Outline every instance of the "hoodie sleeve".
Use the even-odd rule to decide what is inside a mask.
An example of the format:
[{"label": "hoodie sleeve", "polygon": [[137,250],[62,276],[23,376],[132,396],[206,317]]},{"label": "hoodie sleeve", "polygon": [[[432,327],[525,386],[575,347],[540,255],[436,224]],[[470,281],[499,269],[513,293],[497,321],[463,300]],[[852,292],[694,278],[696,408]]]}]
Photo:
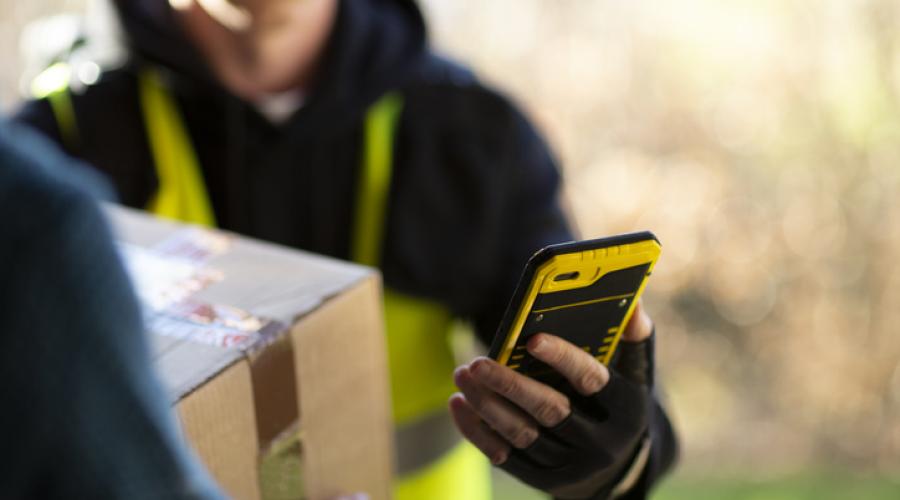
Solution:
[{"label": "hoodie sleeve", "polygon": [[[544,141],[523,115],[515,113],[512,123],[505,176],[511,187],[506,196],[504,223],[502,255],[498,261],[506,263],[500,276],[499,293],[495,294],[496,299],[474,319],[477,334],[486,345],[491,344],[498,325],[526,262],[534,252],[547,245],[573,240],[575,236],[566,216],[561,199],[561,176],[555,159]],[[671,468],[677,454],[677,440],[665,410],[661,404],[658,392],[654,389],[650,401],[648,428],[650,448],[646,465],[635,483],[622,497],[630,500],[646,498],[651,488],[663,474]],[[609,491],[616,485],[605,485],[602,490]]]},{"label": "hoodie sleeve", "polygon": [[32,134],[0,127],[0,204],[8,216],[1,221],[5,244],[0,247],[0,295],[6,312],[0,318],[0,374],[5,382],[1,398],[16,410],[2,413],[0,420],[4,429],[17,429],[7,447],[4,464],[11,480],[0,486],[0,497],[94,498],[216,498],[219,494],[203,470],[189,455],[177,433],[169,405],[152,369],[140,314],[129,283],[111,241],[111,235],[95,203],[82,188],[65,180],[71,170],[66,159]]}]

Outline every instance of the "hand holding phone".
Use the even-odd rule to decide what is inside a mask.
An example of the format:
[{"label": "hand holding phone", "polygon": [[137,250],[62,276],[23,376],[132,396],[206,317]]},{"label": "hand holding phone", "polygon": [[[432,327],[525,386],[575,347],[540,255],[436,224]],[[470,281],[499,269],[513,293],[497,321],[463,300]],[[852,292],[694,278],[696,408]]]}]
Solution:
[{"label": "hand holding phone", "polygon": [[[482,357],[458,368],[453,376],[462,393],[450,399],[451,412],[460,431],[498,466],[529,484],[557,496],[587,497],[596,494],[604,496],[627,486],[642,471],[650,445],[646,437],[652,343],[648,338],[653,325],[641,309],[637,299],[659,254],[659,244],[649,233],[567,244],[542,250],[530,261],[493,344],[492,359]],[[624,330],[629,330],[625,341],[612,371],[602,363],[610,363]],[[546,320],[560,328],[534,326]],[[559,293],[550,300],[540,294]]]}]

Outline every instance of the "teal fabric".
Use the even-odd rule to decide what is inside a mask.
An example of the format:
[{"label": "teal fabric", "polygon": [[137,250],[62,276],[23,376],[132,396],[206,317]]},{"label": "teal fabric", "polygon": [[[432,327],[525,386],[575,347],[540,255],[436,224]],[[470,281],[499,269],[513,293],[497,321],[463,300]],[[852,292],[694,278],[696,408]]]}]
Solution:
[{"label": "teal fabric", "polygon": [[94,183],[91,175],[72,165],[48,141],[0,123],[0,279],[0,400],[3,404],[0,419],[0,498],[171,498],[175,499],[216,498],[221,494],[196,461],[188,453],[178,435],[169,405],[152,370],[139,309],[111,240],[111,236],[93,197],[107,191]]}]

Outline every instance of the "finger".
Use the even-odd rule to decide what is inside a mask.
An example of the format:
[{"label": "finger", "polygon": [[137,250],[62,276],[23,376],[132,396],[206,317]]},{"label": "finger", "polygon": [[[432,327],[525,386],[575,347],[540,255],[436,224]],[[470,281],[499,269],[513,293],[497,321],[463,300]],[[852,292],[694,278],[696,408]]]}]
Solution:
[{"label": "finger", "polygon": [[449,400],[450,411],[454,421],[461,434],[480,450],[495,465],[503,464],[509,456],[510,448],[508,444],[482,421],[476,411],[471,406],[462,394],[456,393]]},{"label": "finger", "polygon": [[622,340],[626,342],[639,342],[646,339],[651,335],[653,328],[653,323],[649,316],[644,310],[641,298],[637,303],[634,311],[625,330],[622,335]]},{"label": "finger", "polygon": [[534,335],[527,343],[528,350],[531,355],[549,365],[565,377],[577,392],[583,395],[591,395],[601,390],[609,379],[609,372],[605,367],[588,353],[561,338],[545,333]]},{"label": "finger", "polygon": [[652,386],[653,382],[653,338],[652,336],[639,342],[622,342],[619,346],[619,350],[614,367],[622,376],[640,385],[647,386]]},{"label": "finger", "polygon": [[558,424],[568,416],[571,410],[569,401],[567,397],[549,386],[521,374],[488,358],[481,357],[473,361],[470,366],[471,372],[482,385],[502,396],[522,409],[531,416],[541,425],[545,427],[552,427]]},{"label": "finger", "polygon": [[464,366],[457,369],[454,375],[455,383],[462,391],[470,405],[487,424],[514,447],[522,449],[531,445],[538,436],[537,424],[521,410],[502,398],[492,391],[482,386],[475,378],[468,367]]},{"label": "finger", "polygon": [[631,446],[629,439],[636,439],[647,427],[647,394],[646,389],[629,381],[616,372],[611,372],[609,381],[603,389],[597,393],[583,398],[575,404],[577,408],[570,416],[558,426],[547,430],[547,434],[573,446],[599,446],[603,449],[610,451],[628,441],[624,446]]},{"label": "finger", "polygon": [[555,437],[552,432],[542,432],[537,439],[529,448],[519,451],[519,454],[534,463],[542,467],[549,468],[557,468],[562,467],[571,462],[574,455],[578,453],[578,447],[583,446],[583,442],[577,444],[577,446],[573,446]]}]

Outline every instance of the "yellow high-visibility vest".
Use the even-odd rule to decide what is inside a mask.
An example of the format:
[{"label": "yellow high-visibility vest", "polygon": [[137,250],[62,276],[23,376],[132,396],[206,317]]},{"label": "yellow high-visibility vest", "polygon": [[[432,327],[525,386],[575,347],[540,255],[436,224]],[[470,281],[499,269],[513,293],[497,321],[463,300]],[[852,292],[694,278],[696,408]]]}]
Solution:
[{"label": "yellow high-visibility vest", "polygon": [[[455,362],[449,338],[453,317],[444,305],[385,289],[384,302],[396,447],[398,458],[394,495],[397,500],[429,500],[490,499],[489,465],[483,455],[456,435],[447,407],[448,398],[455,390],[452,378]],[[177,105],[157,71],[145,68],[139,75],[140,103],[158,180],[158,189],[146,208],[159,216],[211,227],[217,224],[195,151]],[[356,201],[351,256],[355,262],[380,267],[392,173],[394,136],[403,103],[400,93],[388,93],[370,107],[365,117],[363,156]],[[71,98],[64,84],[38,97],[48,97],[64,140],[77,141],[78,137]]]}]

